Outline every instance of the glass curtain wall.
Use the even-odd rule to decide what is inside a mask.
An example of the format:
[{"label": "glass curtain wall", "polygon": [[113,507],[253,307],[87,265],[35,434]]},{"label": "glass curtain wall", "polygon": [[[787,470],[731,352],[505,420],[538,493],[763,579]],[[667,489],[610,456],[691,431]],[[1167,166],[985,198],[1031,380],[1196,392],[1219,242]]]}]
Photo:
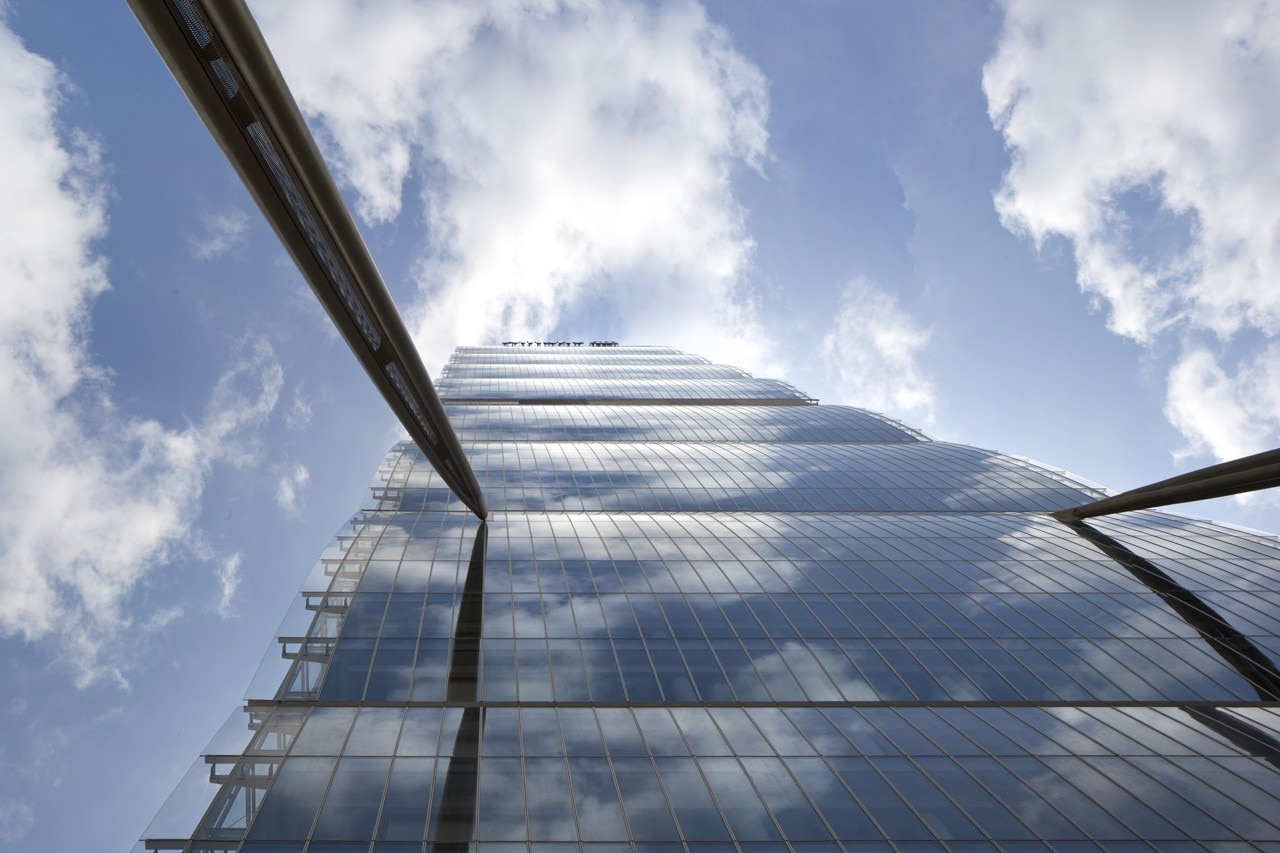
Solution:
[{"label": "glass curtain wall", "polygon": [[486,853],[691,853],[874,850],[1280,849],[1280,543],[1271,536],[1152,511],[1068,525],[1048,513],[1100,497],[1099,489],[1030,461],[937,440],[869,411],[815,404],[802,391],[665,347],[460,347],[437,383],[491,508],[483,524],[454,498],[410,442],[394,447],[377,475],[366,507],[345,527],[303,591],[297,634],[280,637],[286,675],[247,703],[251,737],[245,749],[205,759],[216,794],[188,835],[144,842],[154,849],[287,853],[479,851]]}]

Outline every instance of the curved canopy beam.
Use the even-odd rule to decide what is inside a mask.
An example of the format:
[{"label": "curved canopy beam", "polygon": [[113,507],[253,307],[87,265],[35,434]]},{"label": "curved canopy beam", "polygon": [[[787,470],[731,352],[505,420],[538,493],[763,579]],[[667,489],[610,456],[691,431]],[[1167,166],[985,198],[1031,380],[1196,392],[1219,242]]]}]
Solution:
[{"label": "curved canopy beam", "polygon": [[479,485],[403,321],[254,20],[242,0],[129,0],[130,7],[192,104],[240,176],[358,360],[420,449],[455,495],[481,519],[487,514]]},{"label": "curved canopy beam", "polygon": [[1083,505],[1054,513],[1054,518],[1069,522],[1091,517],[1210,499],[1274,487],[1280,485],[1280,448],[1207,467]]}]

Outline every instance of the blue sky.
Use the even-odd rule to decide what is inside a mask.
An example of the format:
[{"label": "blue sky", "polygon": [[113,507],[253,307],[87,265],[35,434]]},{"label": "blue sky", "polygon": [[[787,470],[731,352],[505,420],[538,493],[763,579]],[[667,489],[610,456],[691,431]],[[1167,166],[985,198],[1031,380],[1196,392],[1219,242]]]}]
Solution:
[{"label": "blue sky", "polygon": [[[1266,2],[897,3],[779,2],[326,2],[252,4],[433,372],[455,345],[519,338],[667,343],[791,382],[821,399],[883,410],[940,437],[1029,456],[1119,490],[1280,443],[1280,163],[1280,10]],[[0,849],[126,849],[239,700],[304,576],[360,498],[398,430],[123,4],[8,2],[0,19],[0,567],[3,700],[0,752]],[[1188,507],[1190,513],[1280,531],[1274,496]]]}]

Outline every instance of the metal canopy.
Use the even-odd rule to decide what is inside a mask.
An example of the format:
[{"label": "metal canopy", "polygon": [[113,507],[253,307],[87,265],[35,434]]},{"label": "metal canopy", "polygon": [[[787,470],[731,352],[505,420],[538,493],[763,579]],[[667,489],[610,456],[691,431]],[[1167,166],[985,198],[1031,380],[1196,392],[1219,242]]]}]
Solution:
[{"label": "metal canopy", "polygon": [[216,141],[223,150],[357,358],[419,448],[457,497],[481,519],[487,515],[481,490],[409,334],[259,30],[243,0],[128,0],[133,12]]}]

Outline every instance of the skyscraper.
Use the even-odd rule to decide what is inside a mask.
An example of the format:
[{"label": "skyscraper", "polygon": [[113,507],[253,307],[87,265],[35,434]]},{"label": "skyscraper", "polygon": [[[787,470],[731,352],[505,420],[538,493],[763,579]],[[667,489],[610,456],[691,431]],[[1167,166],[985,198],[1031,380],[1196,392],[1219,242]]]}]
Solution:
[{"label": "skyscraper", "polygon": [[518,344],[459,348],[437,384],[490,508],[482,523],[455,497],[409,441],[394,447],[377,475],[370,498],[319,562],[281,639],[283,679],[246,703],[248,746],[211,748],[208,791],[183,831],[149,833],[149,849],[291,853],[354,851],[628,851],[908,849],[1143,849],[1280,847],[1280,682],[1273,662],[1280,633],[1280,543],[1266,535],[1152,511],[1069,525],[1049,514],[1097,498],[1098,490],[1029,461],[935,440],[881,416],[842,406],[820,406],[792,387],[665,347]]}]

